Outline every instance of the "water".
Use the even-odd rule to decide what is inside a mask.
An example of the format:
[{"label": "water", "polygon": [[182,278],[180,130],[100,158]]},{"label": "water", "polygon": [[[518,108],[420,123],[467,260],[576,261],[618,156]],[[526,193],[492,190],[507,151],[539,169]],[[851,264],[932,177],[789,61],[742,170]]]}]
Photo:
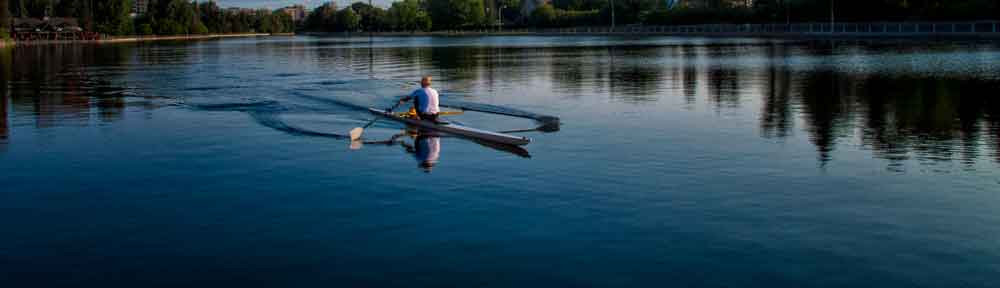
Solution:
[{"label": "water", "polygon": [[[1000,279],[1000,177],[1000,45],[988,42],[850,41],[789,41],[750,39],[562,37],[416,38],[321,38],[297,37],[87,46],[34,46],[1,51],[0,118],[0,282],[9,286],[169,286],[204,285],[312,287],[317,286],[545,286],[990,287]],[[414,89],[421,74],[432,75],[445,100],[486,104],[560,117],[558,129],[518,133],[535,139],[524,151],[503,150],[460,138],[440,137],[440,158],[430,170],[411,152],[415,139],[402,135],[403,144],[368,144],[354,151],[342,135],[371,119],[364,107],[390,107],[393,98]],[[493,130],[533,129],[543,122],[478,112],[449,118],[466,125]],[[385,140],[404,130],[398,123],[379,121],[364,134],[369,141]]]}]

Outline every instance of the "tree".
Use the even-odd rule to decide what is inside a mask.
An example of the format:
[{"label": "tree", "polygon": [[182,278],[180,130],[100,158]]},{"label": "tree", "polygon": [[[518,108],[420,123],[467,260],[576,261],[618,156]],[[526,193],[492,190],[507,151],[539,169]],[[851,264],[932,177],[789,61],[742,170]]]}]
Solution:
[{"label": "tree", "polygon": [[307,18],[306,23],[306,27],[311,30],[318,31],[332,31],[336,26],[337,9],[336,4],[332,3],[325,3],[312,11]]},{"label": "tree", "polygon": [[202,23],[200,21],[198,22],[193,23],[189,29],[189,33],[194,34],[207,34],[210,32],[208,28]]},{"label": "tree", "polygon": [[427,9],[433,21],[435,29],[449,29],[479,27],[485,25],[487,22],[483,0],[428,0]]},{"label": "tree", "polygon": [[19,10],[21,10],[21,17],[27,17],[42,18],[48,16],[54,16],[54,4],[52,0],[21,0]]},{"label": "tree", "polygon": [[260,21],[257,27],[257,31],[263,33],[282,33],[291,32],[294,28],[294,24],[290,16],[284,12],[276,11],[272,12],[268,11],[261,11]]},{"label": "tree", "polygon": [[154,33],[151,25],[149,24],[140,24],[137,29],[137,33],[140,35],[153,35]]},{"label": "tree", "polygon": [[98,32],[114,35],[125,35],[132,34],[134,28],[130,14],[132,5],[131,0],[105,0],[96,2],[94,9],[94,20]]},{"label": "tree", "polygon": [[258,32],[267,33],[272,33],[275,28],[277,24],[273,23],[273,21],[272,17],[262,17],[257,25],[257,30]]},{"label": "tree", "polygon": [[156,34],[161,35],[175,35],[186,34],[187,30],[182,24],[170,19],[163,20],[159,20],[156,22],[157,26],[156,30]]},{"label": "tree", "polygon": [[218,5],[213,1],[200,2],[198,10],[201,22],[207,27],[210,32],[215,33],[225,33],[225,15]]},{"label": "tree", "polygon": [[403,0],[405,1],[394,2],[388,12],[391,23],[392,29],[403,31],[429,31],[432,26],[432,19],[425,10],[421,9],[421,4],[416,0]]},{"label": "tree", "polygon": [[351,7],[347,7],[338,12],[337,16],[338,22],[338,30],[352,32],[357,30],[360,25],[360,17]]},{"label": "tree", "polygon": [[27,11],[27,0],[10,0],[9,5],[8,4],[10,10],[14,15],[12,16],[19,17],[31,17]]},{"label": "tree", "polygon": [[355,2],[350,7],[361,17],[360,26],[361,29],[367,31],[377,31],[390,29],[387,16],[387,11],[376,6],[372,6],[363,2]]},{"label": "tree", "polygon": [[271,16],[275,18],[274,21],[280,24],[279,29],[274,33],[287,33],[294,32],[295,24],[290,15],[283,12],[276,12]]},{"label": "tree", "polygon": [[536,8],[531,14],[532,14],[529,18],[529,23],[534,26],[540,27],[544,27],[555,26],[556,22],[556,10],[552,5],[548,4],[544,4]]},{"label": "tree", "polygon": [[[653,11],[657,6],[658,1],[652,0],[615,0],[615,8],[616,22],[626,24],[638,23],[642,19],[643,13],[647,13]],[[713,0],[718,1],[720,0]]]},{"label": "tree", "polygon": [[608,6],[608,1],[604,0],[552,0],[552,6],[557,9],[567,10],[574,11],[584,11],[597,10],[602,9]]},{"label": "tree", "polygon": [[[10,14],[8,4],[9,4],[8,0],[0,0],[0,23],[10,23]],[[8,25],[4,24],[0,26],[0,40],[9,38],[9,31],[7,31]]]},{"label": "tree", "polygon": [[487,21],[485,13],[485,8],[483,0],[451,0],[452,4],[458,23],[458,28],[479,27],[486,25]]}]

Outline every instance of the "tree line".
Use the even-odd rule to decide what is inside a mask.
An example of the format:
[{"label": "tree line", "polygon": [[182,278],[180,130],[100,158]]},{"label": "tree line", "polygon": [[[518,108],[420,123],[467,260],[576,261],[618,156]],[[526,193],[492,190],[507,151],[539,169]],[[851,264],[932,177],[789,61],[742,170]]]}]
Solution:
[{"label": "tree line", "polygon": [[828,22],[832,20],[839,22],[921,21],[957,21],[1000,20],[1000,1],[992,0],[870,0],[866,1],[850,0],[756,0],[752,1],[702,0],[681,0],[674,9],[657,8],[653,2],[642,5],[641,11],[631,13],[632,19],[637,19],[640,23],[666,25],[679,24],[728,23],[736,24],[751,23]]},{"label": "tree line", "polygon": [[34,18],[53,17],[63,17],[76,18],[83,29],[111,35],[173,35],[219,33],[277,33],[294,32],[295,26],[290,16],[285,13],[263,9],[254,10],[242,9],[233,10],[220,8],[214,1],[168,0],[150,0],[145,14],[132,18],[133,0],[0,0],[0,23],[10,23],[10,17],[30,17]]},{"label": "tree line", "polygon": [[[539,27],[598,26],[611,25],[613,10],[615,23],[619,25],[639,24],[658,25],[735,23],[829,22],[832,15],[839,22],[885,21],[941,21],[1000,20],[1000,1],[992,0],[871,0],[867,1],[847,0],[738,0],[554,0],[547,1],[527,0],[499,0],[495,3],[482,0],[404,0],[395,2],[387,9],[360,2],[339,9],[333,2],[324,4],[311,11],[304,29],[312,31],[418,31],[493,28],[499,19],[506,26]],[[539,3],[536,8],[524,15],[521,6],[526,2]],[[488,11],[498,7],[500,11]]]},{"label": "tree line", "polygon": [[[290,16],[279,11],[239,9],[221,9],[214,1],[170,0],[151,0],[146,14],[134,18],[130,17],[133,0],[0,0],[0,20],[11,17],[40,17],[49,16],[78,18],[84,29],[112,35],[163,35],[248,32],[281,33],[303,29],[309,31],[419,31],[476,29],[494,27],[501,21],[505,26],[535,27],[604,26],[612,24],[612,10],[615,24],[677,25],[681,24],[738,23],[828,22],[832,16],[839,22],[888,21],[937,21],[1000,20],[1000,1],[990,0],[731,0],[494,0],[399,0],[384,8],[358,2],[342,8],[331,2],[323,4],[310,11],[304,23],[293,23]],[[536,4],[530,12],[522,12],[521,5]]]}]

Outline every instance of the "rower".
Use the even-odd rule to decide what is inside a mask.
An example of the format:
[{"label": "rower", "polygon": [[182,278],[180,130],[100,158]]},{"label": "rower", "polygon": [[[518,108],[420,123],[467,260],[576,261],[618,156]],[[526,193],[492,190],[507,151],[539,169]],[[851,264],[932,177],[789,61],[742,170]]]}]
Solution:
[{"label": "rower", "polygon": [[417,119],[432,121],[436,123],[443,123],[438,120],[439,106],[439,95],[437,91],[430,87],[432,80],[431,76],[425,76],[421,78],[421,88],[414,91],[409,95],[399,100],[399,104],[412,100],[414,101],[414,108],[417,113]]}]

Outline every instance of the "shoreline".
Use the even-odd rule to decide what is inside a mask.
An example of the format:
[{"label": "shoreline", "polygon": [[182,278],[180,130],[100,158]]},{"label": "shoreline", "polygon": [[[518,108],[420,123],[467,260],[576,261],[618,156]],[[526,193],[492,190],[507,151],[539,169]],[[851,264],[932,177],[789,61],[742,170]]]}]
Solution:
[{"label": "shoreline", "polygon": [[116,36],[95,40],[52,40],[30,41],[13,41],[0,43],[1,48],[5,43],[14,46],[46,45],[55,44],[104,44],[127,43],[162,41],[193,40],[206,40],[211,39],[234,38],[266,37],[279,36],[294,36],[294,33],[277,33],[273,34],[265,33],[240,33],[238,34],[217,34],[195,35],[145,36]]},{"label": "shoreline", "polygon": [[61,40],[15,41],[11,39],[0,41],[0,47],[8,47],[55,44],[106,44],[163,41],[181,41],[232,38],[306,36],[331,37],[361,37],[370,35],[384,37],[459,37],[510,36],[631,36],[635,37],[648,36],[748,38],[799,39],[819,40],[828,39],[906,39],[941,40],[1000,40],[1000,21],[979,21],[977,22],[899,23],[891,22],[869,23],[841,23],[835,24],[821,23],[763,24],[721,24],[654,26],[630,25],[613,28],[605,26],[587,26],[560,28],[528,28],[497,30],[484,29],[472,30],[361,32],[311,32],[289,33],[254,33],[154,36],[115,36],[94,40]]},{"label": "shoreline", "polygon": [[585,26],[558,28],[530,28],[463,30],[392,32],[303,32],[302,35],[319,36],[413,36],[448,36],[453,37],[476,36],[670,36],[707,37],[743,37],[805,39],[905,39],[1000,39],[1000,21],[973,21],[971,22],[884,22],[862,23],[797,23],[775,24],[711,24],[689,25],[626,25],[613,28],[606,26]]},{"label": "shoreline", "polygon": [[513,31],[493,31],[489,32],[475,31],[385,32],[358,32],[354,33],[336,32],[309,32],[295,34],[299,36],[341,37],[355,37],[371,35],[381,37],[471,37],[494,36],[663,36],[686,37],[754,38],[795,39],[925,39],[930,40],[943,39],[1000,40],[1000,33],[795,33],[772,32],[764,33],[737,33],[715,32],[583,32],[535,31],[511,30]]}]

